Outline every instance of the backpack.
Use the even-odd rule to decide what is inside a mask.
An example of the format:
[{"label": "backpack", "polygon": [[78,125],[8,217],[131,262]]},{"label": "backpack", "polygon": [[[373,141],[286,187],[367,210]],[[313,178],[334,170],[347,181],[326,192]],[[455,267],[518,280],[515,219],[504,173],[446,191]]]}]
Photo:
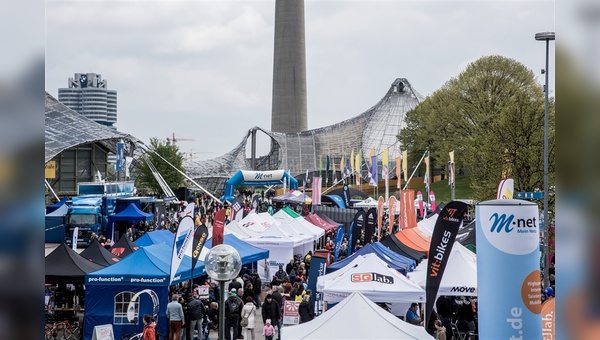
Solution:
[{"label": "backpack", "polygon": [[228,309],[230,319],[231,318],[237,318],[237,315],[239,310],[240,304],[238,300],[236,299],[232,300],[229,300],[229,304]]}]

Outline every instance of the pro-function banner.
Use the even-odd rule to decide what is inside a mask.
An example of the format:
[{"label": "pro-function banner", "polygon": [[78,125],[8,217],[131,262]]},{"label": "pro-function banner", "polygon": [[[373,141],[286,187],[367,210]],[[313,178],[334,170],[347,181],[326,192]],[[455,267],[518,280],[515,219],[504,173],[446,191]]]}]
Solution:
[{"label": "pro-function banner", "polygon": [[362,231],[365,226],[366,218],[366,212],[363,210],[359,210],[355,215],[353,222],[352,236],[349,245],[348,254],[351,255],[355,248],[356,244],[360,237]]},{"label": "pro-function banner", "polygon": [[181,219],[178,227],[174,242],[171,263],[170,278],[170,282],[172,282],[176,272],[178,270],[185,253],[186,248],[188,248],[188,244],[192,241],[194,226],[194,219],[190,216],[186,216]]},{"label": "pro-function banner", "polygon": [[476,233],[478,297],[478,311],[479,335],[481,339],[542,339],[541,297],[539,235],[539,213],[537,204],[528,201],[509,199],[498,199],[479,203],[476,207]]},{"label": "pro-function banner", "polygon": [[426,308],[425,310],[426,320],[425,324],[428,325],[435,302],[444,271],[448,261],[458,231],[463,222],[464,216],[468,209],[468,204],[457,201],[450,201],[442,210],[438,215],[431,239],[427,269],[426,290]]}]

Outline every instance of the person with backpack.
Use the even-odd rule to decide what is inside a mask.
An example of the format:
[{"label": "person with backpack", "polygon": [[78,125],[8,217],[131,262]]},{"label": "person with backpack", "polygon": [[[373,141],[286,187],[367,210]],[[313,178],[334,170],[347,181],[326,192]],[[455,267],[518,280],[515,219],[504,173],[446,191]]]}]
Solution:
[{"label": "person with backpack", "polygon": [[243,328],[243,339],[249,340],[246,334],[250,333],[252,340],[255,340],[255,334],[254,330],[256,325],[255,319],[256,307],[252,298],[253,297],[249,296],[245,299],[246,303],[243,308],[242,311],[240,324]]},{"label": "person with backpack", "polygon": [[237,292],[235,288],[232,288],[229,296],[225,302],[225,340],[232,340],[231,333],[231,328],[233,328],[233,340],[238,339],[238,331],[239,323],[241,316],[241,312],[243,307],[243,301],[237,296]]}]

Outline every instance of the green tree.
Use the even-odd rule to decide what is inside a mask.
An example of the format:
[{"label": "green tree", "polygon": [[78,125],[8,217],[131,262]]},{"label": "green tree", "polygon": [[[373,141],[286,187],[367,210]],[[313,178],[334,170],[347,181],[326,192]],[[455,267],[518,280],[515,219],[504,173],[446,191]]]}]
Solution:
[{"label": "green tree", "polygon": [[[175,189],[179,187],[183,180],[184,176],[178,172],[171,166],[158,156],[159,155],[175,167],[183,172],[184,170],[182,165],[183,161],[183,156],[177,145],[173,145],[165,141],[160,140],[156,138],[151,138],[150,144],[149,148],[157,153],[149,152],[146,155],[148,159],[164,179],[171,189]],[[163,192],[159,185],[150,168],[142,156],[139,158],[137,167],[134,172],[136,177],[136,186],[140,188],[147,188],[154,192]]]},{"label": "green tree", "polygon": [[[536,82],[533,72],[515,60],[500,56],[487,56],[469,64],[459,76],[450,80],[415,108],[406,114],[406,128],[401,131],[398,138],[402,145],[408,149],[413,158],[409,160],[415,164],[426,149],[430,150],[432,161],[438,167],[448,161],[448,152],[455,150],[456,169],[465,168],[472,172],[471,185],[478,200],[494,199],[498,183],[504,175],[515,180],[515,191],[526,191],[543,190],[544,95],[542,86]],[[554,181],[554,147],[555,143],[554,104],[551,98],[549,113],[549,181],[551,187]]]}]

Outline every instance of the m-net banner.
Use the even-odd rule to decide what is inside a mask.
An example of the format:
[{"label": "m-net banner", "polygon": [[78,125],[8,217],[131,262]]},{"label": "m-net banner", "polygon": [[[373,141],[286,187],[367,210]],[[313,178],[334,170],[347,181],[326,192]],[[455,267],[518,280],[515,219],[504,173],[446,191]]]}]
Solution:
[{"label": "m-net banner", "polygon": [[528,201],[509,199],[499,199],[479,203],[476,207],[478,306],[479,335],[481,339],[506,339],[517,340],[542,338],[541,315],[541,289],[539,260],[540,256],[539,245],[540,236],[539,225],[539,212],[536,204]]}]

